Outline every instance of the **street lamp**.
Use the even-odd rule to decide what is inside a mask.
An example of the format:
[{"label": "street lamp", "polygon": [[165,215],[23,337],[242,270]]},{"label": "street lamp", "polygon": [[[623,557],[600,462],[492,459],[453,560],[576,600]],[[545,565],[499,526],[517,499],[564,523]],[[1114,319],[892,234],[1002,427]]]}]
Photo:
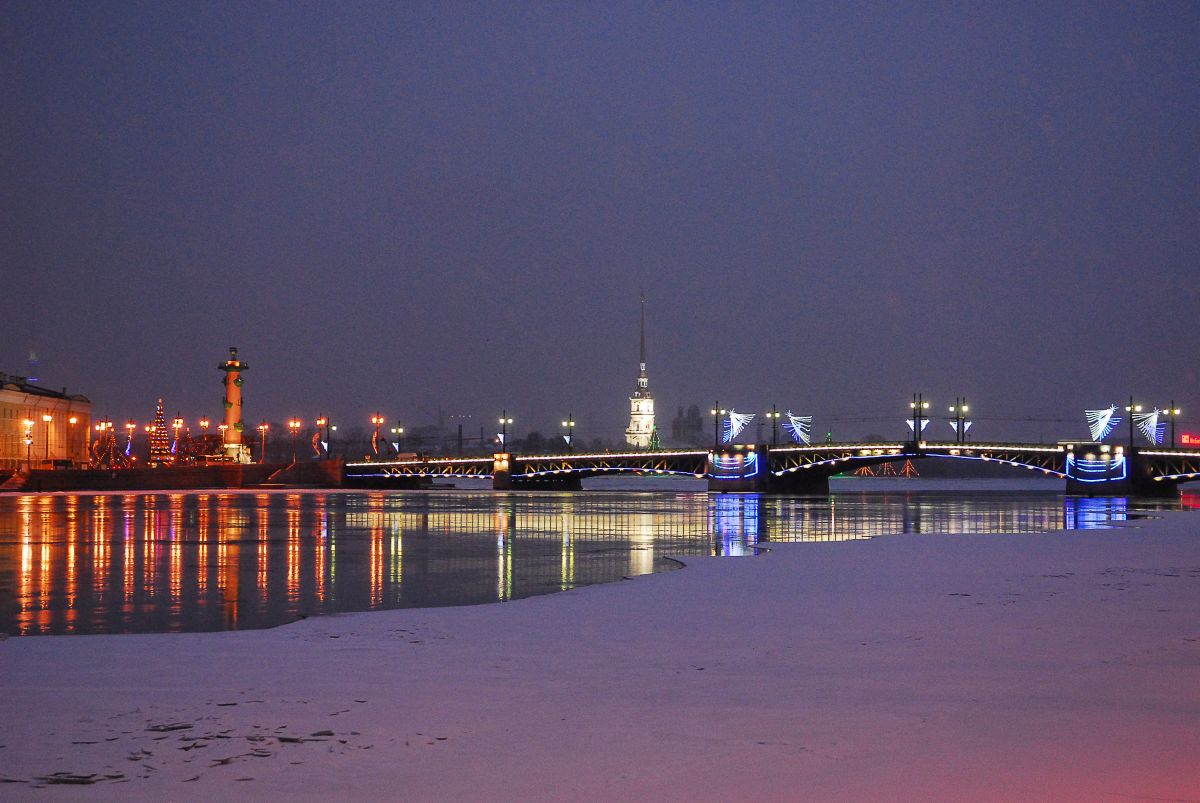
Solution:
[{"label": "street lamp", "polygon": [[404,429],[397,421],[397,426],[392,428],[391,431],[396,437],[396,448],[398,454],[403,451],[403,443]]},{"label": "street lamp", "polygon": [[507,437],[507,426],[513,423],[513,419],[507,416],[506,410],[502,410],[502,414],[499,420],[499,422],[502,428],[501,437],[501,443],[502,447],[505,451],[509,451]]},{"label": "street lamp", "polygon": [[128,419],[125,426],[127,430],[127,456],[132,457],[132,441],[133,433],[137,426],[133,419]]},{"label": "street lamp", "polygon": [[219,431],[221,440],[221,444],[222,448],[226,445],[226,430],[228,429],[228,425],[224,423],[220,423],[217,427]]},{"label": "street lamp", "polygon": [[67,457],[71,458],[72,454],[75,450],[76,434],[75,427],[78,422],[77,417],[72,415],[68,419],[68,423],[70,427],[69,434],[67,440]]},{"label": "street lamp", "polygon": [[928,401],[923,400],[923,394],[914,394],[910,407],[913,412],[913,426],[914,444],[919,443],[922,430],[923,411],[928,409],[930,405]]},{"label": "street lamp", "polygon": [[330,436],[330,425],[328,417],[324,415],[320,415],[316,420],[316,425],[318,429],[323,428],[325,429],[325,442],[326,454],[328,457],[331,443]]},{"label": "street lamp", "polygon": [[265,446],[267,433],[269,429],[267,422],[263,421],[256,427],[261,434],[260,464],[265,463]]},{"label": "street lamp", "polygon": [[777,409],[776,405],[773,404],[771,410],[766,413],[766,417],[771,420],[772,428],[772,436],[771,445],[776,447],[777,443],[778,420],[782,414]]},{"label": "street lamp", "polygon": [[966,398],[963,398],[956,398],[955,404],[949,407],[949,412],[955,415],[955,420],[956,442],[964,443],[966,434],[963,428],[966,415],[969,409]]},{"label": "street lamp", "polygon": [[50,424],[53,420],[53,416],[47,413],[42,415],[42,421],[46,424],[45,445],[45,459],[48,464],[49,461],[49,451],[50,429]]},{"label": "street lamp", "polygon": [[1182,410],[1176,407],[1173,399],[1168,408],[1168,409],[1163,412],[1170,418],[1171,428],[1171,444],[1170,446],[1173,450],[1176,446],[1176,432],[1175,434],[1176,418],[1181,414]]},{"label": "street lamp", "polygon": [[575,423],[571,414],[568,414],[567,418],[561,422],[562,427],[567,429],[566,441],[568,452],[573,452],[573,430]]},{"label": "street lamp", "polygon": [[719,449],[720,443],[720,425],[721,419],[728,411],[719,407],[719,401],[715,401],[714,406],[710,411],[714,418],[714,449]]},{"label": "street lamp", "polygon": [[287,425],[291,433],[293,448],[293,458],[292,462],[294,465],[297,461],[297,438],[301,423],[298,419],[294,418],[288,421]]},{"label": "street lamp", "polygon": [[33,441],[33,431],[34,421],[30,419],[24,419],[22,423],[24,427],[24,441],[27,448],[27,472],[31,471],[31,449]]},{"label": "street lamp", "polygon": [[1134,448],[1134,414],[1142,411],[1143,407],[1139,404],[1134,404],[1134,400],[1131,395],[1129,405],[1125,407],[1129,421],[1129,446],[1131,454]]},{"label": "street lamp", "polygon": [[377,412],[369,419],[374,426],[374,434],[372,440],[372,447],[374,454],[378,455],[378,442],[380,429],[385,420],[383,416]]}]

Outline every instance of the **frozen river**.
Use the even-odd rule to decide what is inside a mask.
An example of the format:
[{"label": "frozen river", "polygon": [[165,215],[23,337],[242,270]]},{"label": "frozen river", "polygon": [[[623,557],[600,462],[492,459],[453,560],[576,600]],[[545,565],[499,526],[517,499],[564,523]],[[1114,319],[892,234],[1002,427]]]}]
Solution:
[{"label": "frozen river", "polygon": [[598,493],[501,493],[465,489],[421,492],[340,492],[65,494],[0,496],[0,632],[16,635],[226,630],[269,627],[313,615],[386,608],[479,604],[525,597],[674,568],[668,556],[746,556],[768,542],[858,539],[892,533],[1015,533],[1111,526],[1142,507],[1122,499],[1071,499],[1048,490],[1054,486],[977,482],[957,485],[847,482],[829,496],[791,498],[709,494],[683,482],[650,492],[613,487]]}]

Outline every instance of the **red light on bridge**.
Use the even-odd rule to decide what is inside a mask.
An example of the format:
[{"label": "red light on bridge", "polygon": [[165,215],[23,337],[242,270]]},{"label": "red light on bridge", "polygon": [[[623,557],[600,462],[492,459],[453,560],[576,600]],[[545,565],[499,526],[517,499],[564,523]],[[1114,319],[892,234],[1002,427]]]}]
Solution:
[{"label": "red light on bridge", "polygon": [[1200,435],[1195,434],[1183,433],[1180,437],[1180,444],[1184,446],[1200,446]]}]

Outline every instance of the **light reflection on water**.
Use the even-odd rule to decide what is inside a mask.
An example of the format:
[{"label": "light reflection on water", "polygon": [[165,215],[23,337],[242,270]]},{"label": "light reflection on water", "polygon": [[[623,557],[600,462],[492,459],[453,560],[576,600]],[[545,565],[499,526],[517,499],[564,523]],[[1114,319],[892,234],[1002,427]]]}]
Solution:
[{"label": "light reflection on water", "polygon": [[790,498],[684,492],[518,493],[444,492],[396,493],[291,492],[94,495],[25,495],[0,497],[0,631],[12,634],[191,631],[268,627],[309,615],[341,611],[496,602],[674,568],[665,555],[747,556],[762,542],[849,540],[896,532],[1011,533],[1108,526],[1127,517],[1126,499],[1076,499],[1037,493],[961,495],[929,492],[859,493]]}]

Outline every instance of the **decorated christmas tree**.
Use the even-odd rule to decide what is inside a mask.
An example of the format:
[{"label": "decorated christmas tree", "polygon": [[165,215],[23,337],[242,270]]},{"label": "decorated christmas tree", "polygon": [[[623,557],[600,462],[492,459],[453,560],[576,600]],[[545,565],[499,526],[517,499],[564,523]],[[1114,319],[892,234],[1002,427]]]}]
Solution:
[{"label": "decorated christmas tree", "polygon": [[649,442],[649,450],[656,450],[661,449],[661,441],[656,424],[653,427],[651,436]]},{"label": "decorated christmas tree", "polygon": [[161,397],[157,403],[155,418],[149,434],[149,457],[151,465],[170,465],[173,461],[172,451],[163,409],[163,402]]}]

